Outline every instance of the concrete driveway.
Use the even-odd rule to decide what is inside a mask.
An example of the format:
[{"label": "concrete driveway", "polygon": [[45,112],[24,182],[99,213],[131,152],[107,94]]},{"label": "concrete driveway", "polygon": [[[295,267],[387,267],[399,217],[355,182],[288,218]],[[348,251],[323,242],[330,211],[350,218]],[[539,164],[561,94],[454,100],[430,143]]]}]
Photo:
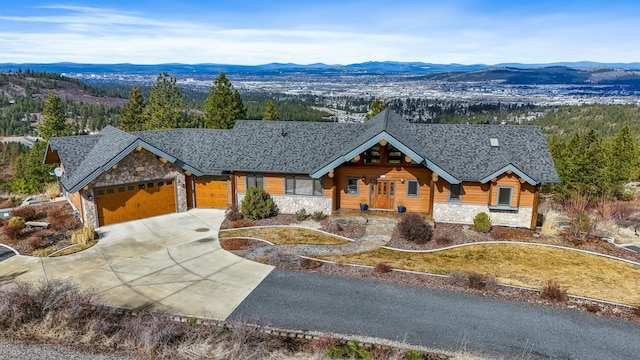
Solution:
[{"label": "concrete driveway", "polygon": [[101,238],[96,246],[76,254],[55,258],[38,258],[18,255],[0,262],[0,281],[6,283],[15,280],[35,282],[54,279],[68,279],[77,283],[83,288],[93,288],[104,303],[113,306],[128,308],[148,306],[182,315],[225,319],[274,268],[247,260],[221,249],[217,236],[225,214],[222,210],[194,209],[184,213],[167,215],[102,227],[97,230]]}]

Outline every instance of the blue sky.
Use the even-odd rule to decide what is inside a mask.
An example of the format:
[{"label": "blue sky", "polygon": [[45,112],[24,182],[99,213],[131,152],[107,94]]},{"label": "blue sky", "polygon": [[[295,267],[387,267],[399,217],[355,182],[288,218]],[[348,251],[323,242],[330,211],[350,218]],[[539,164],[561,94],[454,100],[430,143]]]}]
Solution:
[{"label": "blue sky", "polygon": [[437,63],[492,64],[507,62],[542,63],[569,61],[640,62],[640,1],[540,0],[536,1],[398,0],[250,1],[189,0],[180,2],[163,0],[46,1],[30,0],[0,6],[0,62],[32,62],[135,63],[139,64],[186,63],[263,64],[273,62],[347,64],[368,61],[417,61]]}]

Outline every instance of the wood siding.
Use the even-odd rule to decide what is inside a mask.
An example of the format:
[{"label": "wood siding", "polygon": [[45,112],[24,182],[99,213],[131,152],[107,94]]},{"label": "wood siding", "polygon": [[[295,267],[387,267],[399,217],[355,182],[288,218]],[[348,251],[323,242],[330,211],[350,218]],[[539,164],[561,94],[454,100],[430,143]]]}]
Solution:
[{"label": "wood siding", "polygon": [[[429,209],[430,185],[431,173],[427,168],[415,166],[391,166],[354,165],[346,164],[334,170],[334,179],[336,186],[338,204],[334,204],[337,208],[354,209],[359,209],[359,203],[364,202],[369,203],[370,199],[369,186],[377,180],[389,180],[394,181],[395,189],[394,203],[389,207],[393,208],[400,204],[406,207],[407,211],[428,213]],[[358,178],[358,194],[346,194],[347,178]],[[417,197],[407,197],[407,185],[409,180],[418,180],[419,184]],[[366,177],[364,182],[361,177]],[[404,183],[400,180],[404,178]]]},{"label": "wood siding", "polygon": [[[534,206],[538,190],[536,186],[532,186],[527,183],[521,184],[518,177],[513,174],[503,174],[498,177],[495,183],[482,184],[477,182],[462,182],[462,190],[461,203],[466,204],[488,204],[494,206],[497,202],[497,187],[502,186],[513,187],[512,201],[511,206],[515,207],[522,206]],[[439,178],[435,186],[434,202],[449,202],[449,185],[444,179]]]},{"label": "wood siding", "polygon": [[77,192],[72,194],[70,193],[67,194],[69,200],[74,206],[79,213],[80,219],[84,219],[84,211],[82,203],[82,198],[80,192],[80,191]]},{"label": "wood siding", "polygon": [[[264,186],[266,192],[272,195],[280,195],[284,194],[284,174],[272,173],[274,174],[262,174],[264,177]],[[246,173],[236,173],[236,186],[237,192],[242,193],[246,193]]]}]

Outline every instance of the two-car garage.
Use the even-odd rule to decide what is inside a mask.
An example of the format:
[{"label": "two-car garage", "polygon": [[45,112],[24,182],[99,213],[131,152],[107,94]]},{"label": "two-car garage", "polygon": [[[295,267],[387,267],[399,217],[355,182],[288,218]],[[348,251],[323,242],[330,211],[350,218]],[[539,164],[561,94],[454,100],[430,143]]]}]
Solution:
[{"label": "two-car garage", "polygon": [[105,187],[95,189],[97,211],[98,215],[98,221],[100,226],[166,214],[176,212],[177,208],[175,180],[159,179],[149,181]]}]

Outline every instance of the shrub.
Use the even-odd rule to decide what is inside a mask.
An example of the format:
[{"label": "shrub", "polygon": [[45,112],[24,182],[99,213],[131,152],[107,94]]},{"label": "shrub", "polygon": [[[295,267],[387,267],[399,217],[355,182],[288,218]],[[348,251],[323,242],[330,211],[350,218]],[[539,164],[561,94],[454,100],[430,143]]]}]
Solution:
[{"label": "shrub", "polygon": [[24,206],[17,207],[11,210],[11,214],[10,215],[14,217],[20,217],[26,221],[31,221],[37,218],[37,212],[35,207],[33,206],[26,205]]},{"label": "shrub", "polygon": [[315,260],[307,258],[300,258],[299,263],[302,268],[309,269],[314,269],[319,267],[323,265],[324,264],[320,261]]},{"label": "shrub", "polygon": [[242,219],[242,214],[238,209],[236,205],[232,205],[226,210],[225,214],[225,218],[229,221],[232,222],[237,221]]},{"label": "shrub", "polygon": [[543,288],[541,293],[541,297],[546,300],[554,301],[559,302],[564,302],[568,300],[566,289],[562,288],[558,283],[551,279],[547,281]]},{"label": "shrub", "polygon": [[397,225],[397,228],[400,233],[406,240],[414,242],[418,244],[423,244],[427,242],[431,239],[433,232],[433,228],[421,215],[413,213],[403,215],[400,221]]},{"label": "shrub", "polygon": [[45,196],[49,199],[54,199],[60,196],[61,195],[61,191],[60,186],[58,183],[54,182],[55,183],[49,183],[45,185],[43,191]]},{"label": "shrub", "polygon": [[276,206],[271,197],[264,189],[250,187],[247,191],[245,196],[242,201],[241,208],[243,216],[252,220],[258,220],[276,215],[277,211]]},{"label": "shrub", "polygon": [[359,341],[355,340],[351,340],[345,345],[340,346],[336,346],[326,351],[326,355],[331,358],[337,358],[360,359],[374,359],[371,353],[365,349],[361,348]]},{"label": "shrub", "polygon": [[21,232],[23,228],[24,230],[25,225],[25,221],[22,217],[14,216],[8,220],[2,228],[3,234],[8,238],[12,240],[16,240],[20,238]]},{"label": "shrub", "polygon": [[474,217],[473,221],[475,229],[480,232],[489,232],[491,229],[492,225],[490,217],[484,212],[480,212]]},{"label": "shrub", "polygon": [[453,271],[448,274],[447,278],[447,282],[452,285],[459,286],[465,286],[468,282],[468,278],[467,274],[461,271]]},{"label": "shrub", "polygon": [[638,306],[633,309],[633,314],[639,317],[640,317],[640,306]]},{"label": "shrub", "polygon": [[577,236],[581,234],[587,235],[591,229],[591,222],[589,217],[586,211],[581,211],[574,216],[571,220],[570,230],[573,235]]},{"label": "shrub", "polygon": [[383,262],[380,262],[376,264],[373,270],[374,270],[374,273],[379,274],[381,274],[391,272],[392,269],[391,266]]},{"label": "shrub", "polygon": [[65,232],[77,228],[79,222],[77,218],[72,215],[64,213],[60,213],[56,214],[49,211],[48,217],[48,221],[50,224],[51,229],[57,232]]},{"label": "shrub", "polygon": [[438,244],[444,246],[449,245],[453,243],[453,239],[451,237],[445,236],[443,237],[437,238],[436,241]]},{"label": "shrub", "polygon": [[295,213],[295,217],[297,221],[303,221],[307,218],[308,214],[307,214],[305,209],[304,208],[299,210]]},{"label": "shrub", "polygon": [[324,215],[322,211],[317,211],[312,214],[312,219],[315,221],[321,221],[324,217]]},{"label": "shrub", "polygon": [[97,234],[94,229],[93,225],[89,225],[73,232],[71,236],[71,242],[78,245],[87,245],[88,242],[97,239]]},{"label": "shrub", "polygon": [[47,243],[45,239],[41,236],[33,236],[27,239],[27,249],[28,253],[32,254],[35,250],[46,247]]},{"label": "shrub", "polygon": [[497,283],[496,278],[489,274],[482,274],[475,272],[470,272],[468,275],[468,286],[471,288],[480,290],[485,289],[490,289],[494,287]]},{"label": "shrub", "polygon": [[591,313],[597,313],[601,311],[601,309],[599,305],[590,303],[586,303],[588,304],[584,304],[583,306],[585,310]]}]

